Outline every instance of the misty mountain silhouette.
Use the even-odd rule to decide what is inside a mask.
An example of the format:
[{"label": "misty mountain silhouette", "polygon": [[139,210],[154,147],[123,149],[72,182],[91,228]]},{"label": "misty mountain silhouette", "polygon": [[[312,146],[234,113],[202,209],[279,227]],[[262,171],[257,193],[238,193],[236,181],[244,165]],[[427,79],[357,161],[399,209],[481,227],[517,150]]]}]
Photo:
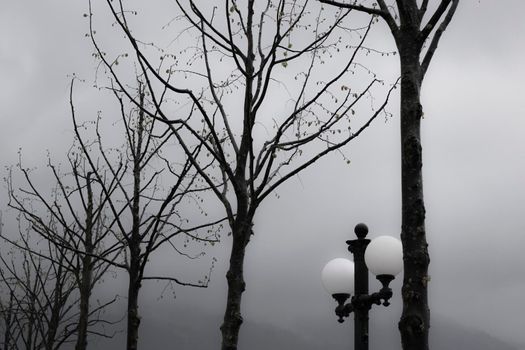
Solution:
[{"label": "misty mountain silhouette", "polygon": [[[201,310],[181,307],[176,307],[169,317],[162,316],[164,312],[155,312],[154,307],[143,311],[139,344],[140,349],[150,350],[163,349],[186,350],[215,350],[220,348],[220,333],[219,328],[222,316]],[[300,325],[286,329],[266,323],[244,320],[238,347],[243,350],[286,350],[353,349],[353,321],[338,324],[334,316],[333,322],[325,322],[317,320],[302,320]],[[467,328],[434,315],[432,321],[430,346],[434,350],[460,349],[465,350],[519,350],[511,345],[482,331]],[[401,348],[397,327],[392,327],[392,322],[379,322],[370,326],[370,350],[400,350]],[[125,333],[121,332],[108,342],[98,339],[91,343],[91,348],[103,350],[125,348]],[[126,328],[123,323],[120,328]]]}]

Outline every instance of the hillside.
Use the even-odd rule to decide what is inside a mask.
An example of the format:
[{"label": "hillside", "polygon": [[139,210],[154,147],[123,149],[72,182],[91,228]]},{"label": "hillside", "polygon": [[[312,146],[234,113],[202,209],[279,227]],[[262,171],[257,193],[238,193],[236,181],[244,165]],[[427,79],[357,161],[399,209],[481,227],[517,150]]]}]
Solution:
[{"label": "hillside", "polygon": [[[220,339],[220,333],[218,328],[222,317],[197,310],[178,308],[176,312],[168,319],[157,317],[161,313],[151,309],[144,312],[139,345],[141,349],[214,350],[219,349]],[[311,350],[328,349],[335,350],[352,349],[352,321],[339,325],[335,320],[331,323],[321,322],[317,320],[302,321],[295,329],[287,329],[276,327],[270,324],[246,320],[242,329],[240,340],[240,349],[258,350],[279,349],[288,350],[292,349]],[[438,350],[460,349],[465,350],[520,350],[500,339],[495,338],[482,331],[466,328],[442,318],[434,316],[431,331],[431,349]],[[393,350],[401,349],[397,329],[381,323],[371,325],[370,350],[388,349]],[[110,341],[98,340],[90,344],[100,350],[125,348],[125,338],[123,333],[119,333]]]}]

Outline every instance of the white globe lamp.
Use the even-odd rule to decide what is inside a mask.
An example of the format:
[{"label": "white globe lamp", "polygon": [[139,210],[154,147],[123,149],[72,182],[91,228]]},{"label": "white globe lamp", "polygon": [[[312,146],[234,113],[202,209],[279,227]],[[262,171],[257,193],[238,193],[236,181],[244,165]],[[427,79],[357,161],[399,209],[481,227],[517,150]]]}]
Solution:
[{"label": "white globe lamp", "polygon": [[391,236],[381,236],[372,240],[367,247],[365,253],[365,262],[370,272],[377,276],[386,275],[395,276],[401,272],[403,267],[403,262],[402,245],[399,240]]},{"label": "white globe lamp", "polygon": [[337,258],[328,262],[322,270],[321,277],[323,285],[327,292],[332,295],[337,294],[347,294],[348,296],[354,292],[354,263],[347,259],[341,258]]}]

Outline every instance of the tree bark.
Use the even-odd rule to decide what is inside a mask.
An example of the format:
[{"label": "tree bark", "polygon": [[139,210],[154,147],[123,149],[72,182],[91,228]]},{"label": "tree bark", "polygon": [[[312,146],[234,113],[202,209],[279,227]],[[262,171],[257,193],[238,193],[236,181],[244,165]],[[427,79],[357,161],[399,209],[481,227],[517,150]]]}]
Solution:
[{"label": "tree bark", "polygon": [[51,313],[48,324],[48,328],[46,334],[46,338],[44,348],[47,350],[53,350],[56,339],[56,337],[60,323],[60,314],[63,304],[64,293],[63,286],[65,280],[64,273],[62,266],[63,259],[61,257],[57,263],[58,267],[56,273],[54,277],[56,279],[53,292],[53,299],[50,303],[50,309]]},{"label": "tree bark", "polygon": [[[138,298],[141,285],[141,279],[140,240],[139,227],[140,223],[139,216],[139,194],[138,190],[140,183],[140,172],[135,172],[135,196],[133,200],[133,231],[129,242],[130,260],[128,271],[129,278],[127,316],[127,350],[137,350],[138,346],[140,319],[138,308]],[[138,169],[137,165],[134,166]]]},{"label": "tree bark", "polygon": [[138,299],[141,283],[139,273],[139,268],[138,259],[131,258],[131,261],[129,275],[128,298],[127,315],[127,350],[136,350],[138,347],[138,342],[139,334],[138,334],[140,323],[140,318],[138,310]]},{"label": "tree bark", "polygon": [[88,199],[85,224],[84,246],[86,253],[82,258],[82,269],[79,286],[80,297],[79,314],[77,341],[75,346],[75,350],[87,350],[87,334],[89,318],[89,301],[91,293],[92,273],[92,255],[94,250],[93,243],[93,194],[91,186],[91,173],[88,173],[86,184]]},{"label": "tree bark", "polygon": [[12,290],[11,289],[10,294],[9,303],[7,308],[5,310],[4,322],[5,326],[5,331],[3,340],[4,348],[6,350],[12,349],[11,348],[11,337],[12,337],[11,333],[11,329],[13,320],[14,302],[14,294]]},{"label": "tree bark", "polygon": [[421,118],[423,114],[420,99],[420,91],[422,80],[421,64],[419,58],[421,50],[416,31],[401,31],[396,39],[400,55],[401,69],[401,147],[402,169],[402,227],[401,238],[404,254],[404,278],[402,290],[403,310],[399,325],[403,348],[405,350],[425,350],[429,348],[428,341],[430,314],[427,289],[429,257],[427,246],[425,224],[425,210],[423,194],[422,163],[422,151],[420,131]]},{"label": "tree bark", "polygon": [[232,234],[233,238],[229,269],[226,275],[228,286],[228,291],[226,309],[222,326],[220,327],[222,335],[222,350],[237,350],[239,332],[243,319],[241,315],[241,305],[242,295],[245,290],[245,284],[243,270],[244,264],[245,250],[251,234],[252,221],[248,218],[241,218],[237,217]]},{"label": "tree bark", "polygon": [[[131,204],[132,220],[132,229],[131,236],[128,241],[130,258],[128,273],[129,277],[128,295],[127,324],[127,350],[136,350],[138,347],[138,334],[140,323],[140,318],[138,310],[138,297],[141,286],[142,272],[141,268],[140,247],[141,240],[140,231],[140,222],[141,173],[142,169],[141,164],[143,136],[144,130],[144,113],[140,111],[139,116],[137,132],[137,141],[132,145],[133,149],[133,196]],[[144,94],[140,92],[140,105],[143,106],[144,100]]]},{"label": "tree bark", "polygon": [[[253,145],[252,131],[256,115],[253,109],[254,64],[255,57],[254,50],[253,26],[254,8],[255,0],[248,0],[247,5],[247,21],[246,27],[247,53],[245,61],[245,79],[243,125],[243,131],[239,150],[237,154],[237,160],[233,184],[237,201],[237,208],[235,218],[231,220],[232,236],[233,240],[231,248],[229,269],[226,275],[228,286],[228,294],[223,323],[220,328],[222,333],[222,350],[237,350],[239,332],[243,321],[241,310],[242,295],[245,290],[244,271],[243,273],[245,250],[252,233],[253,213],[256,207],[253,188],[249,191],[246,177],[247,161]],[[250,204],[254,206],[250,209]]]},{"label": "tree bark", "polygon": [[91,256],[86,255],[82,259],[82,271],[80,289],[80,305],[77,341],[76,343],[75,350],[86,350],[87,346],[87,334],[89,318],[89,302],[91,291],[91,279],[92,275],[91,266]]}]

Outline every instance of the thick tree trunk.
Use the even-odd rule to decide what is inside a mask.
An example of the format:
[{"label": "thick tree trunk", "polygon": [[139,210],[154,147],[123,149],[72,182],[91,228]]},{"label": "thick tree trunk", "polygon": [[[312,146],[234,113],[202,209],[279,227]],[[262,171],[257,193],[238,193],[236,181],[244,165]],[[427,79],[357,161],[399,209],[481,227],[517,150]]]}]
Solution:
[{"label": "thick tree trunk", "polygon": [[402,230],[401,237],[404,254],[404,278],[402,290],[403,310],[399,325],[404,350],[428,350],[428,340],[430,313],[428,305],[427,290],[429,257],[428,253],[425,228],[425,210],[423,194],[422,167],[422,151],[420,133],[420,126],[422,115],[422,107],[420,101],[420,91],[422,79],[421,68],[419,57],[421,49],[415,40],[416,36],[412,33],[397,41],[401,59],[401,142],[402,164]]},{"label": "thick tree trunk", "polygon": [[221,327],[222,337],[222,350],[237,350],[239,332],[243,319],[241,315],[241,303],[242,295],[245,290],[245,284],[243,272],[245,250],[250,238],[252,223],[250,219],[241,219],[237,217],[232,234],[233,238],[229,269],[226,276],[228,284],[228,290],[227,303],[223,323]]},{"label": "thick tree trunk", "polygon": [[127,316],[127,350],[137,350],[138,346],[140,319],[138,308],[138,298],[141,285],[139,274],[139,268],[138,263],[131,259],[129,275],[128,297]]},{"label": "thick tree trunk", "polygon": [[[243,269],[244,265],[245,250],[252,233],[253,214],[256,208],[253,187],[250,195],[249,186],[246,177],[247,161],[253,145],[252,131],[256,115],[253,111],[253,88],[255,80],[254,69],[254,62],[255,58],[253,32],[254,0],[248,0],[247,5],[247,23],[246,27],[247,53],[245,63],[245,85],[243,131],[239,150],[237,154],[237,162],[233,181],[237,202],[236,215],[232,225],[232,245],[229,268],[226,276],[228,284],[228,292],[226,308],[223,323],[220,328],[222,333],[222,350],[237,350],[238,338],[241,325],[243,321],[241,313],[241,305],[242,295],[245,290],[245,285]],[[250,203],[255,206],[250,209]]]}]

